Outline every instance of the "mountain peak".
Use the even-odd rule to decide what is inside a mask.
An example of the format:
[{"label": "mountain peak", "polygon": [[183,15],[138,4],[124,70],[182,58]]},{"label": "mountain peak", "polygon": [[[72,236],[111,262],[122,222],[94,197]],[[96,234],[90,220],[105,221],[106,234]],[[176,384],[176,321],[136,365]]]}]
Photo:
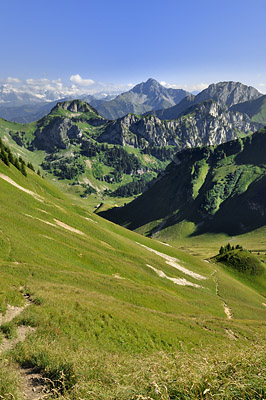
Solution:
[{"label": "mountain peak", "polygon": [[245,85],[240,82],[226,81],[220,82],[211,84],[204,90],[197,95],[195,99],[197,103],[204,101],[211,98],[217,101],[221,102],[225,104],[229,107],[235,104],[250,100],[253,100],[263,95],[256,89],[254,87]]},{"label": "mountain peak", "polygon": [[142,82],[133,87],[130,91],[135,93],[148,94],[151,92],[160,90],[164,88],[161,84],[154,79],[153,78],[149,78],[146,82]]},{"label": "mountain peak", "polygon": [[98,115],[98,112],[91,106],[87,103],[82,101],[83,100],[75,99],[77,100],[72,100],[68,101],[58,102],[51,112],[58,111],[56,110],[61,109],[72,112],[73,113],[85,113],[90,112],[94,113]]},{"label": "mountain peak", "polygon": [[152,78],[150,78],[145,82],[143,83],[147,86],[155,85],[160,86],[162,86],[159,82]]}]

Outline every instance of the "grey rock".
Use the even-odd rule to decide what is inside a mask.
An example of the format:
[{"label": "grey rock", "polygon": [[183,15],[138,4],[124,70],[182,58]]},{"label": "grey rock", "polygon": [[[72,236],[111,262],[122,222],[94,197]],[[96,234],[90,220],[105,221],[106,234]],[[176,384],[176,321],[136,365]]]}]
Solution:
[{"label": "grey rock", "polygon": [[39,149],[44,150],[48,152],[52,152],[56,149],[65,149],[69,147],[70,139],[79,139],[82,137],[82,133],[80,129],[67,118],[55,117],[49,124],[44,127],[40,126],[35,133],[35,138],[33,142],[33,146]]},{"label": "grey rock", "polygon": [[221,82],[216,84],[212,84],[206,89],[201,92],[195,96],[191,95],[186,97],[178,104],[165,110],[159,110],[154,112],[154,115],[158,116],[161,120],[171,119],[175,119],[179,117],[187,108],[193,105],[198,104],[204,101],[212,99],[216,101],[221,105],[226,105],[228,108],[236,104],[256,99],[263,95],[253,87],[245,85],[239,82],[228,81],[230,82]]},{"label": "grey rock", "polygon": [[211,100],[192,107],[177,120],[163,121],[154,115],[149,115],[142,117],[130,114],[108,124],[104,132],[98,137],[97,141],[123,145],[129,145],[135,147],[144,147],[150,144],[157,146],[162,146],[173,145],[179,150],[188,147],[196,147],[206,145],[215,145],[223,143],[230,140],[236,139],[239,132],[247,133],[256,131],[262,125],[253,123],[247,115],[236,112],[231,112],[226,108]]}]

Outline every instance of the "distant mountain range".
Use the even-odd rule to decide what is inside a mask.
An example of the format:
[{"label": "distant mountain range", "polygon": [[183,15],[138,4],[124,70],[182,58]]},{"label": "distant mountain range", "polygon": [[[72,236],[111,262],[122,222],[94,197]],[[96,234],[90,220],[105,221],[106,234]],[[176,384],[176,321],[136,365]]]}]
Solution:
[{"label": "distant mountain range", "polygon": [[[0,86],[0,117],[12,121],[22,123],[29,123],[37,120],[48,114],[57,103],[68,100],[74,100],[73,96],[66,96],[65,92],[55,91],[50,91],[44,90],[39,93],[30,93],[22,89],[18,89],[8,84]],[[82,95],[81,100],[89,103],[94,107],[98,107],[105,101],[109,101],[116,97],[117,93],[108,94],[102,93],[97,93],[93,95]]]},{"label": "distant mountain range", "polygon": [[[254,88],[238,82],[222,82],[210,85],[209,87],[196,95],[190,93],[181,89],[176,89],[166,88],[153,79],[150,79],[137,85],[127,92],[117,95],[115,93],[107,94],[100,93],[92,95],[85,95],[81,96],[81,100],[87,102],[98,111],[100,115],[109,120],[115,120],[131,113],[139,115],[146,114],[152,114],[162,120],[172,120],[178,118],[192,106],[208,100],[214,100],[224,108],[232,108],[232,111],[238,111],[247,114],[254,122],[263,123],[266,121],[266,112],[263,111],[263,95]],[[58,101],[74,100],[72,97],[62,97],[54,100],[55,94],[46,92],[39,95],[35,95],[13,89],[10,85],[3,85],[0,89],[0,117],[16,122],[25,123],[35,121],[49,113]],[[252,106],[248,103],[245,106],[245,102],[254,102]],[[243,107],[237,105],[243,103]],[[252,115],[249,113],[252,107]],[[58,96],[63,93],[57,92]]]},{"label": "distant mountain range", "polygon": [[[179,89],[166,88],[153,79],[148,79],[147,81],[139,84],[127,92],[118,95],[114,94],[109,94],[105,95],[101,93],[93,95],[85,95],[80,97],[81,100],[87,102],[99,112],[104,118],[112,120],[122,117],[129,113],[144,114],[145,112],[170,107],[178,103],[184,98],[189,95],[189,92]],[[42,117],[52,110],[55,104],[54,98],[45,93],[39,96],[31,95],[25,92],[18,92],[9,85],[5,85],[0,88],[0,117],[16,122],[25,123],[34,121]],[[58,97],[57,101],[73,100],[73,97],[67,97]]]},{"label": "distant mountain range", "polygon": [[[0,133],[10,136],[17,144],[32,151],[45,150],[41,163],[42,167],[54,175],[71,183],[86,184],[101,193],[111,193],[116,192],[119,196],[139,194],[152,179],[170,163],[175,153],[187,148],[218,145],[250,134],[261,128],[264,121],[264,97],[255,89],[236,82],[222,82],[212,86],[195,96],[186,96],[175,108],[185,103],[189,106],[174,119],[162,120],[155,115],[156,111],[146,115],[129,114],[115,120],[110,120],[101,116],[98,111],[89,104],[80,100],[68,100],[58,103],[52,102],[42,105],[26,106],[38,119],[35,123],[21,125],[0,121]],[[137,86],[127,93],[136,99],[145,98],[145,104],[160,100],[160,104],[172,95],[172,102],[185,94],[179,91],[164,88],[154,80],[150,80]],[[105,101],[106,97],[96,99],[91,96],[85,96],[92,104],[98,104],[98,108],[111,103],[124,96],[124,94],[113,99]],[[22,122],[26,122],[22,114],[27,108],[20,107]],[[232,104],[248,98],[247,102]],[[48,114],[47,109],[54,106]],[[13,109],[8,107],[6,113]],[[43,111],[48,115],[42,116]],[[212,95],[214,99],[207,99]],[[170,111],[173,107],[165,110]]]}]

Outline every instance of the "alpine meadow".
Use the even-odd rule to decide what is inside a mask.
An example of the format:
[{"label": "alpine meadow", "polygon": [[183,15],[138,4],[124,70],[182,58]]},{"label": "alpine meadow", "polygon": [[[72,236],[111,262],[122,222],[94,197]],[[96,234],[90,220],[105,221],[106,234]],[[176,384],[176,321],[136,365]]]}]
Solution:
[{"label": "alpine meadow", "polygon": [[36,3],[30,0],[24,4],[15,0],[14,4],[2,4],[0,87],[0,400],[266,400],[266,390],[266,84],[264,48],[266,37],[263,20],[266,10],[264,2],[257,0],[252,5],[238,0],[232,3],[192,2],[185,4],[173,0],[140,2],[104,1]]}]

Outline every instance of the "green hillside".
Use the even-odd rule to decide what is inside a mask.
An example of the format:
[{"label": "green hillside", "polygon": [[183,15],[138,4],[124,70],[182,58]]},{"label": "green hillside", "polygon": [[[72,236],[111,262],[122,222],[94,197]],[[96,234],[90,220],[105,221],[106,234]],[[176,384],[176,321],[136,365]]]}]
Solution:
[{"label": "green hillside", "polygon": [[48,179],[56,179],[64,190],[85,198],[90,197],[90,203],[98,204],[102,200],[109,202],[110,204],[115,203],[114,197],[121,197],[124,204],[126,197],[130,198],[141,193],[147,183],[157,176],[158,171],[163,170],[170,160],[168,156],[172,154],[170,150],[153,147],[150,151],[137,149],[127,146],[116,145],[98,142],[97,138],[108,125],[108,121],[102,118],[90,105],[79,100],[58,103],[48,115],[37,121],[29,124],[20,124],[0,119],[0,138],[19,155],[26,154],[36,169],[40,169]]},{"label": "green hillside", "polygon": [[[215,397],[241,399],[259,399],[265,396],[263,375],[259,374],[263,367],[263,337],[265,333],[265,299],[263,291],[264,271],[260,284],[255,285],[238,277],[219,264],[204,261],[178,249],[128,231],[89,212],[85,200],[65,195],[47,181],[28,168],[26,177],[13,165],[7,166],[0,160],[0,272],[0,307],[2,324],[0,332],[0,396],[5,399],[23,399],[26,375],[37,372],[45,381],[46,388],[52,390],[50,398],[79,399],[194,399]],[[3,322],[12,308],[24,305],[29,305],[8,322]],[[20,332],[27,333],[24,341]]]},{"label": "green hillside", "polygon": [[115,208],[100,215],[133,229],[138,229],[150,235],[181,223],[189,221],[192,225],[189,234],[196,235],[206,232],[225,233],[231,235],[242,234],[264,226],[266,222],[265,184],[266,178],[266,160],[264,151],[266,144],[266,130],[262,129],[253,135],[214,147],[205,147],[186,150],[177,154],[175,159],[152,187],[134,201],[122,208]]}]

